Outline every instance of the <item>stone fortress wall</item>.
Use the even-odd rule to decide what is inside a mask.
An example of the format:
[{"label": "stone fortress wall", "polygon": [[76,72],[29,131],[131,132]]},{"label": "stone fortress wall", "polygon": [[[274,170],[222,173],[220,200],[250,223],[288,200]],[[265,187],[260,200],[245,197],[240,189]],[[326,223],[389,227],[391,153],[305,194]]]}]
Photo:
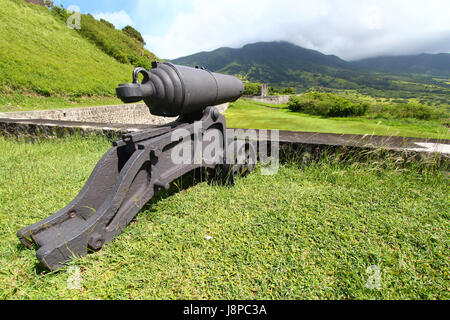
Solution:
[{"label": "stone fortress wall", "polygon": [[[174,121],[177,118],[162,117],[151,115],[147,106],[143,103],[119,105],[79,108],[75,108],[51,110],[16,112],[0,113],[0,118],[28,120],[32,119],[36,120],[38,119],[81,122],[92,123],[121,124],[143,124],[160,125]],[[220,112],[224,112],[228,107],[228,103],[216,106]]]}]

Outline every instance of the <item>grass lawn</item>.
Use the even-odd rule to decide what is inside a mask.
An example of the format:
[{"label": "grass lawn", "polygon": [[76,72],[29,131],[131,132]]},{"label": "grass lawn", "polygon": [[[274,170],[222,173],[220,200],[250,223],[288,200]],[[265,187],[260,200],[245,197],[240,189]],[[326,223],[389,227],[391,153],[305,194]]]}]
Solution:
[{"label": "grass lawn", "polygon": [[[15,235],[18,229],[44,218],[60,209],[76,196],[96,163],[109,147],[109,142],[103,137],[84,138],[74,136],[63,139],[43,140],[39,143],[18,142],[0,137],[0,299],[132,299],[136,298],[159,299],[450,299],[448,239],[450,235],[448,185],[448,173],[443,171],[421,171],[412,166],[401,169],[374,163],[345,164],[327,160],[302,165],[292,162],[282,165],[277,176],[263,176],[257,171],[231,187],[202,182],[169,197],[161,197],[145,207],[118,238],[98,252],[75,260],[58,272],[48,273],[36,262],[35,251],[25,249]],[[373,265],[380,267],[380,289],[370,289],[365,286],[371,274],[365,272]],[[69,290],[66,282],[71,279],[74,265],[81,271],[81,288]]]},{"label": "grass lawn", "polygon": [[438,122],[430,121],[408,120],[392,120],[357,118],[325,118],[292,112],[287,107],[287,105],[277,105],[265,104],[246,99],[241,99],[230,105],[230,108],[225,112],[228,127],[235,128],[270,129],[274,129],[296,131],[319,132],[330,133],[365,134],[370,134],[386,136],[402,136],[428,138],[443,139],[450,139],[450,133],[449,128]]}]

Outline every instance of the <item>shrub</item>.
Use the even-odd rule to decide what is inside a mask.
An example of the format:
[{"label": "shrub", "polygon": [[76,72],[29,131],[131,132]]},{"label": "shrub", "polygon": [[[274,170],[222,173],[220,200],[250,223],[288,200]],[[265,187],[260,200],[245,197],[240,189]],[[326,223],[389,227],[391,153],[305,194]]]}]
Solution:
[{"label": "shrub", "polygon": [[114,29],[115,29],[115,28],[114,24],[113,24],[106,20],[101,18],[100,21],[100,22],[104,23],[107,27]]},{"label": "shrub", "polygon": [[261,93],[261,84],[259,83],[255,83],[248,82],[244,83],[244,95],[260,95]]},{"label": "shrub", "polygon": [[271,85],[268,89],[268,94],[271,95],[277,95],[282,93],[283,92],[278,89],[272,86]]},{"label": "shrub", "polygon": [[287,95],[294,94],[295,94],[295,90],[293,88],[289,87],[288,87],[284,89],[283,93]]},{"label": "shrub", "polygon": [[121,30],[129,36],[135,39],[140,42],[143,46],[146,45],[146,44],[143,37],[139,31],[128,25]]},{"label": "shrub", "polygon": [[50,9],[54,7],[54,1],[46,0],[44,0],[44,4],[47,8],[51,8]]},{"label": "shrub", "polygon": [[69,18],[70,15],[68,13],[63,7],[53,6],[51,9],[52,13],[60,18],[65,21]]},{"label": "shrub", "polygon": [[395,103],[397,104],[383,105],[376,105],[371,108],[371,112],[374,117],[383,118],[393,118],[397,119],[408,118],[413,118],[421,120],[432,120],[449,117],[444,110],[439,110],[438,108],[418,103]]},{"label": "shrub", "polygon": [[294,96],[290,98],[288,105],[290,110],[296,112],[301,112],[314,115],[318,115],[328,117],[337,117],[360,116],[365,114],[369,107],[368,103],[357,102],[353,102],[333,94],[329,93],[310,92],[301,96]]}]

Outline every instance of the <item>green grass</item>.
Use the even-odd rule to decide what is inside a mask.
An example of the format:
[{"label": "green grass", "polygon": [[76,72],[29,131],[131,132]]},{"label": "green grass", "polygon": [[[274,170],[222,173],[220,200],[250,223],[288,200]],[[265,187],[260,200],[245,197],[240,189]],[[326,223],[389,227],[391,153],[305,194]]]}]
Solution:
[{"label": "green grass", "polygon": [[[76,196],[96,163],[110,145],[105,138],[72,136],[65,139],[43,140],[34,144],[0,138],[0,284],[0,299],[13,299],[244,299],[450,299],[448,245],[450,225],[449,221],[448,172],[442,171],[422,170],[411,165],[402,168],[373,162],[349,163],[327,160],[300,165],[294,160],[282,165],[277,176],[263,176],[257,171],[229,187],[203,182],[169,197],[161,197],[144,208],[118,238],[98,252],[72,261],[69,265],[81,268],[82,289],[68,290],[67,281],[71,275],[67,266],[58,272],[48,273],[37,263],[34,250],[26,250],[14,235],[20,228],[37,221],[60,209]],[[369,290],[365,285],[369,276],[366,271],[372,264],[381,267],[381,290]]]},{"label": "green grass", "polygon": [[403,136],[442,139],[450,139],[450,133],[448,128],[438,121],[424,121],[407,119],[403,120],[377,119],[369,119],[361,117],[335,118],[326,118],[317,116],[313,116],[290,111],[286,105],[273,105],[256,102],[246,99],[241,99],[236,102],[231,104],[225,113],[228,127],[235,128],[274,129],[296,131],[319,132],[345,134],[370,134],[386,136]]},{"label": "green grass", "polygon": [[[63,21],[53,16],[47,8],[29,4],[21,0],[0,0],[0,35],[0,92],[2,96],[0,100],[0,108],[4,111],[12,106],[18,109],[33,109],[40,101],[55,100],[65,101],[66,105],[77,99],[84,97],[114,97],[117,84],[130,81],[133,66],[120,63],[102,51],[75,31],[67,27]],[[20,95],[25,95],[23,101],[20,100]]]},{"label": "green grass", "polygon": [[[92,42],[101,50],[110,56],[114,57],[119,62],[150,69],[152,61],[160,60],[155,55],[143,47],[143,43],[139,42],[136,38],[130,36],[126,33],[119,29],[116,29],[113,24],[104,20],[97,21],[91,14],[81,14],[80,24],[81,28],[77,30],[82,36]],[[56,6],[51,9],[53,13],[65,23],[70,16],[70,14],[66,10]],[[141,36],[140,33],[136,32]]]}]

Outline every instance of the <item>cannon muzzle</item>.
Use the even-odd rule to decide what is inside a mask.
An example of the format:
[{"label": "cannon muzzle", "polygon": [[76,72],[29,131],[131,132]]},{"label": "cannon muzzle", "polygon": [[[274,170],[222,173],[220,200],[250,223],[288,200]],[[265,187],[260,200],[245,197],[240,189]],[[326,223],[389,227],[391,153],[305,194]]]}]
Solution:
[{"label": "cannon muzzle", "polygon": [[[172,117],[189,114],[201,111],[207,107],[237,100],[243,93],[244,87],[241,81],[233,76],[211,72],[203,68],[198,67],[194,68],[166,63],[153,62],[151,70],[146,70],[142,68],[136,68],[133,73],[133,83],[120,84],[116,91],[118,96],[124,103],[133,103],[144,100],[153,115]],[[143,75],[143,81],[139,82],[138,77],[139,73]]]}]

